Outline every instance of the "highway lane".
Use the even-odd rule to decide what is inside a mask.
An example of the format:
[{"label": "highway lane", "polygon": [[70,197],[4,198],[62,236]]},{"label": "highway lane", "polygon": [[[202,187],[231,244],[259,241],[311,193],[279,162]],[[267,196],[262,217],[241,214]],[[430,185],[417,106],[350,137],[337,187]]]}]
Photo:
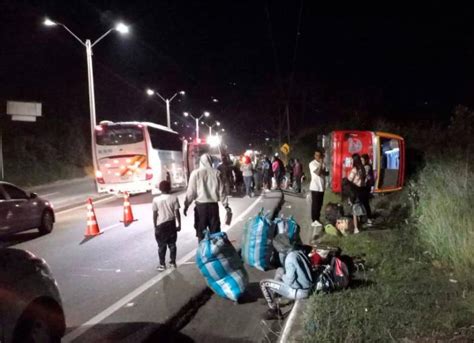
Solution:
[{"label": "highway lane", "polygon": [[[89,240],[83,239],[86,226],[86,208],[80,208],[57,213],[57,222],[54,230],[51,234],[18,244],[13,246],[28,250],[43,258],[48,262],[59,285],[63,300],[68,328],[77,327],[159,273],[155,269],[158,263],[157,250],[152,222],[151,195],[145,194],[130,198],[136,222],[125,228],[121,222],[123,212],[122,199],[111,199],[98,204],[95,208],[98,222],[103,233]],[[193,208],[190,208],[188,216],[183,218],[183,228],[178,237],[178,260],[196,248],[197,242],[193,225]],[[230,202],[235,218],[249,207],[256,199],[231,198]],[[181,192],[179,196],[182,205],[185,193]],[[220,206],[222,220],[225,210]]]}]

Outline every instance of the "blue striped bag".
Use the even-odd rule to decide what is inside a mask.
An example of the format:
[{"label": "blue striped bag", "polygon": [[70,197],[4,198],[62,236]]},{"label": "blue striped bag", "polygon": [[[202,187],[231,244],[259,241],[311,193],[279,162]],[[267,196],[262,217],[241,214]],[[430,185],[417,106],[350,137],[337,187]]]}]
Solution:
[{"label": "blue striped bag", "polygon": [[258,215],[248,220],[244,227],[241,245],[241,254],[245,263],[260,270],[264,271],[270,269],[270,261],[273,250],[272,242],[274,235],[274,228],[267,216],[264,215],[264,210],[262,209]]},{"label": "blue striped bag", "polygon": [[284,234],[288,235],[288,237],[291,243],[301,243],[300,232],[300,228],[299,226],[294,219],[293,216],[286,217],[286,219],[283,215],[280,217],[275,219],[274,222],[277,228],[277,233],[280,234]]},{"label": "blue striped bag", "polygon": [[217,294],[222,297],[235,301],[243,294],[248,283],[248,275],[237,252],[224,232],[220,232],[211,234],[207,231],[204,238],[199,244],[196,255],[196,263],[201,273],[204,277],[209,287]]}]

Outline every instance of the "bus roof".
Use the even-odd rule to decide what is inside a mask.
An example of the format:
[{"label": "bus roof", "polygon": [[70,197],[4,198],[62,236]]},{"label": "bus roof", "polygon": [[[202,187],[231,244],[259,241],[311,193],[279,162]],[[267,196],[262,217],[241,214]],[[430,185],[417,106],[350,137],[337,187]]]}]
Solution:
[{"label": "bus roof", "polygon": [[177,132],[167,127],[162,125],[149,122],[128,121],[124,122],[100,121],[100,125],[142,125],[156,129],[169,132],[172,133],[178,134]]}]

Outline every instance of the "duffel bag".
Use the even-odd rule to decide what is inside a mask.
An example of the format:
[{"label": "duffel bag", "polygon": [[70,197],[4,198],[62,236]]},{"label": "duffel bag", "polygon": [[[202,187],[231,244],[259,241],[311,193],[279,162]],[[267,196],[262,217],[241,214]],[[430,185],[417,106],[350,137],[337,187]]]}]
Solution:
[{"label": "duffel bag", "polygon": [[263,271],[270,269],[270,261],[273,250],[272,242],[274,235],[274,229],[268,217],[264,215],[263,208],[258,215],[248,220],[244,227],[241,245],[241,254],[244,262],[249,265]]},{"label": "duffel bag", "polygon": [[233,301],[237,301],[244,292],[248,282],[248,275],[238,254],[225,233],[221,232],[210,234],[206,232],[204,239],[200,241],[196,255],[196,263],[201,273],[204,277],[209,287],[217,294],[222,297],[227,298]]}]

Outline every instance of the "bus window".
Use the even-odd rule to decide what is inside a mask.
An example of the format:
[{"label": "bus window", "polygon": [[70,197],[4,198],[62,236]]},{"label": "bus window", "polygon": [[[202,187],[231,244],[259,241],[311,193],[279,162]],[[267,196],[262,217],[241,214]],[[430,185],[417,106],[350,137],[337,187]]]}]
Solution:
[{"label": "bus window", "polygon": [[386,138],[380,137],[380,158],[381,156],[380,166],[379,189],[382,189],[399,187],[398,183],[400,170],[400,142],[396,139]]},{"label": "bus window", "polygon": [[159,130],[149,126],[148,130],[150,137],[151,142],[153,149],[162,150],[178,151],[182,151],[183,144],[181,139],[180,139],[178,134],[170,132],[163,130]]},{"label": "bus window", "polygon": [[96,130],[96,144],[105,146],[118,145],[131,144],[141,142],[144,140],[143,131],[142,129],[136,126],[116,125],[109,125],[103,127],[101,131]]}]

